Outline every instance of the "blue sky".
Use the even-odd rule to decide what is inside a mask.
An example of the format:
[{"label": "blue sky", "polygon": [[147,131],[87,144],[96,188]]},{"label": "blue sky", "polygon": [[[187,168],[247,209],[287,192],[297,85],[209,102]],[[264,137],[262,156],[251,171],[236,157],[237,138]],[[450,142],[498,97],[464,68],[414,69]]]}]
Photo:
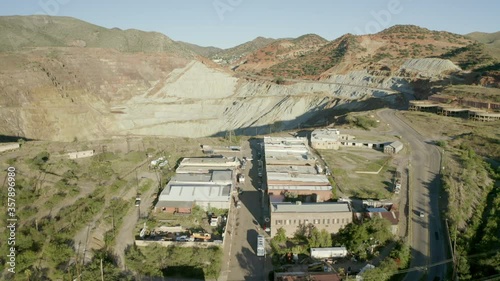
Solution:
[{"label": "blue sky", "polygon": [[91,0],[2,0],[0,4],[0,15],[19,15],[44,14],[73,17],[108,28],[117,27],[124,29],[134,28],[146,31],[158,31],[175,40],[180,40],[204,46],[214,46],[224,48],[235,46],[260,36],[275,38],[294,37],[309,33],[315,33],[327,39],[332,40],[346,33],[360,34],[373,33],[396,24],[414,24],[434,30],[443,30],[463,34],[474,31],[493,32],[500,31],[500,22],[498,15],[500,8],[500,1],[479,0],[475,1],[453,0],[361,0],[357,1],[311,0],[200,0],[123,0],[119,1]]}]

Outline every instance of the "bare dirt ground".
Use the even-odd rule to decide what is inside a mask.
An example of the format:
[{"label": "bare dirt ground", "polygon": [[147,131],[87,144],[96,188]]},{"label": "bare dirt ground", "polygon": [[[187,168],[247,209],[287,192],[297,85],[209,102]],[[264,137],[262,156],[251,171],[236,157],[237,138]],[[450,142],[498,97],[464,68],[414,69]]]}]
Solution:
[{"label": "bare dirt ground", "polygon": [[[135,229],[140,216],[148,215],[154,200],[154,196],[158,191],[158,183],[155,173],[146,171],[139,171],[138,175],[140,179],[145,178],[152,179],[154,183],[144,194],[141,194],[141,202],[140,206],[135,206],[129,210],[125,217],[116,237],[114,249],[115,254],[117,257],[119,266],[123,269],[125,269],[125,249],[129,246],[133,245],[135,240]],[[126,198],[134,198],[136,194],[133,189],[126,195]]]}]

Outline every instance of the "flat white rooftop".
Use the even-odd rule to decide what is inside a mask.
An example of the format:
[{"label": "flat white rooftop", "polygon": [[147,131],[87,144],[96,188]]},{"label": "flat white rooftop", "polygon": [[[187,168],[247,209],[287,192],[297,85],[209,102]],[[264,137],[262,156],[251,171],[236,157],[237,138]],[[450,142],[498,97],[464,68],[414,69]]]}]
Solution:
[{"label": "flat white rooftop", "polygon": [[338,139],[340,135],[340,131],[337,129],[327,128],[329,129],[322,129],[314,130],[311,134],[311,140],[336,140]]},{"label": "flat white rooftop", "polygon": [[211,171],[207,173],[180,173],[175,175],[171,180],[172,183],[199,183],[228,184],[232,184],[232,176],[233,172],[230,170],[214,170],[216,171]]},{"label": "flat white rooftop", "polygon": [[212,171],[220,171],[229,170],[233,169],[233,167],[215,166],[194,166],[188,165],[190,166],[180,166],[176,169],[176,173],[208,173]]},{"label": "flat white rooftop", "polygon": [[273,213],[318,213],[341,212],[351,212],[350,205],[346,202],[326,202],[324,203],[304,203],[300,204],[286,203],[272,203],[272,209],[271,207]]},{"label": "flat white rooftop", "polygon": [[328,179],[325,175],[319,174],[308,174],[288,173],[284,173],[268,172],[267,174],[267,178],[268,182],[284,181],[289,182],[299,182],[316,183],[319,185],[329,184],[329,180]]},{"label": "flat white rooftop", "polygon": [[323,185],[324,186],[317,186],[313,185],[309,186],[301,185],[302,186],[296,185],[268,185],[268,189],[269,191],[274,190],[291,190],[291,191],[295,190],[299,190],[318,191],[325,191],[332,190],[332,187]]},{"label": "flat white rooftop", "polygon": [[239,162],[240,161],[237,161],[236,157],[223,158],[211,157],[206,157],[202,158],[184,158],[179,165],[179,167],[182,166],[215,166],[234,167],[238,166]]},{"label": "flat white rooftop", "polygon": [[293,137],[272,137],[266,136],[265,138],[264,136],[264,141],[265,145],[285,145],[289,146],[294,145],[306,145],[307,147],[307,138]]},{"label": "flat white rooftop", "polygon": [[291,173],[310,174],[318,174],[316,169],[314,167],[310,166],[305,166],[285,165],[266,165],[266,170],[269,174],[269,172],[286,173]]},{"label": "flat white rooftop", "polygon": [[159,201],[190,201],[211,202],[209,201],[218,202],[225,202],[230,200],[231,185],[186,185],[169,184],[165,188],[161,193],[159,197]]}]

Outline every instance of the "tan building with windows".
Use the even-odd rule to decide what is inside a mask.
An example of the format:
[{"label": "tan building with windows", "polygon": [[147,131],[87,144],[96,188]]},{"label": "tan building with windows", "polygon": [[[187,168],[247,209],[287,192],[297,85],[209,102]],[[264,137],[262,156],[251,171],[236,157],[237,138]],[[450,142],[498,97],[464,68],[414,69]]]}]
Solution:
[{"label": "tan building with windows", "polygon": [[347,134],[340,134],[339,130],[331,128],[321,129],[314,130],[311,134],[310,139],[311,147],[318,149],[331,149],[338,150],[342,144],[347,141],[351,141],[355,139],[355,137]]},{"label": "tan building with windows", "polygon": [[331,233],[336,233],[346,225],[352,222],[353,214],[348,202],[305,203],[297,202],[296,204],[288,203],[271,203],[271,216],[270,220],[271,234],[272,238],[276,234],[278,229],[281,228],[285,229],[287,237],[292,237],[300,225],[307,225],[311,224],[320,230],[324,229]]}]

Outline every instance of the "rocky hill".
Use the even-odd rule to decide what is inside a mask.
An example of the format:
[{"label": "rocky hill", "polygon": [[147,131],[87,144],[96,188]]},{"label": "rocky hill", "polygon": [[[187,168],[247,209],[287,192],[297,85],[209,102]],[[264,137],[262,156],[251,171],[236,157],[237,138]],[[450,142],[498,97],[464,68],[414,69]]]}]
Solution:
[{"label": "rocky hill", "polygon": [[272,66],[262,71],[261,75],[272,76],[317,78],[333,74],[341,74],[349,71],[365,69],[374,70],[398,70],[405,60],[413,58],[437,58],[441,55],[455,49],[467,46],[474,41],[463,36],[444,32],[431,31],[426,29],[414,26],[395,26],[372,35],[355,36],[347,34],[322,46],[316,50],[298,58],[291,59]]},{"label": "rocky hill", "polygon": [[[328,123],[335,115],[343,112],[371,109],[383,106],[401,106],[405,98],[428,97],[436,86],[466,81],[469,74],[463,71],[451,60],[438,57],[476,42],[461,36],[432,32],[411,27],[396,27],[374,35],[362,36],[345,35],[331,42],[315,35],[307,35],[294,39],[275,40],[262,38],[229,50],[226,54],[242,54],[269,40],[273,41],[252,51],[258,61],[273,61],[254,74],[259,68],[245,70],[243,66],[233,71],[197,54],[181,43],[173,41],[161,34],[129,30],[107,29],[70,18],[50,17],[0,17],[0,33],[13,44],[2,43],[0,77],[0,117],[4,121],[0,127],[0,135],[52,140],[101,139],[123,136],[144,135],[198,137],[225,134],[228,130],[240,134],[261,134],[273,131]],[[275,81],[275,75],[284,75],[284,81]],[[405,28],[416,29],[415,33],[409,32]]]},{"label": "rocky hill", "polygon": [[484,44],[488,45],[492,47],[500,48],[500,30],[499,32],[491,33],[478,32],[474,32],[467,34],[466,35],[466,36]]},{"label": "rocky hill", "polygon": [[239,60],[246,55],[271,43],[277,39],[261,37],[258,37],[250,41],[228,49],[222,50],[211,56],[214,61],[223,65],[229,65]]},{"label": "rocky hill", "polygon": [[177,41],[177,43],[184,47],[186,49],[192,51],[192,52],[205,57],[209,58],[213,56],[218,53],[222,52],[224,50],[223,49],[216,47],[210,46],[206,47],[181,41]]},{"label": "rocky hill", "polygon": [[276,40],[271,43],[264,46],[243,57],[231,66],[234,69],[245,72],[249,71],[254,73],[272,66],[281,62],[302,57],[311,52],[315,51],[328,42],[327,40],[315,34],[308,34],[292,39],[282,39]]},{"label": "rocky hill", "polygon": [[155,32],[146,32],[132,29],[126,30],[122,30],[117,28],[109,29],[88,23],[74,18],[66,17],[32,16],[5,16],[0,18],[0,51],[17,51],[24,48],[43,47],[76,47],[97,48],[114,49],[124,52],[163,52],[174,53],[185,56],[193,56],[192,52],[163,34]]}]

